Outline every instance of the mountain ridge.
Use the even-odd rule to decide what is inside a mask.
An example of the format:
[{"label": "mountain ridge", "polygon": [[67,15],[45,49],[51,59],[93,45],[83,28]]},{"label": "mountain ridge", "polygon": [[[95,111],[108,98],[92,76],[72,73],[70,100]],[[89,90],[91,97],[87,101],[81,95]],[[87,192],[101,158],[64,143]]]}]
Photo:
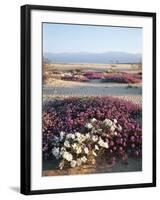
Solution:
[{"label": "mountain ridge", "polygon": [[133,53],[119,52],[121,51],[114,52],[110,51],[108,52],[97,53],[83,52],[79,52],[69,53],[71,52],[65,53],[67,52],[61,53],[54,53],[46,52],[43,54],[43,58],[46,59],[50,60],[52,62],[56,62],[61,63],[59,62],[75,63],[102,63],[106,64],[106,63],[110,64],[119,63],[141,63],[142,61],[142,54],[140,53]]}]

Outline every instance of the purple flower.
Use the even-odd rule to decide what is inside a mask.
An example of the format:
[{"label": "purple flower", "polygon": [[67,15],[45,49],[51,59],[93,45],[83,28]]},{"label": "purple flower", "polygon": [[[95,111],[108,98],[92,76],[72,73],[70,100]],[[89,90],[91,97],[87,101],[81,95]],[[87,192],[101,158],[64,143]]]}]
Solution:
[{"label": "purple flower", "polygon": [[135,155],[135,150],[140,153],[136,153],[137,156],[141,156],[142,144],[142,123],[141,125],[142,110],[141,106],[132,103],[127,101],[116,98],[110,97],[94,97],[84,98],[72,97],[70,98],[56,99],[53,101],[48,102],[48,104],[43,107],[42,125],[43,131],[43,142],[42,146],[44,158],[48,157],[52,155],[52,150],[56,142],[55,138],[60,137],[60,133],[63,132],[73,134],[77,132],[85,133],[89,129],[85,125],[91,122],[91,119],[95,118],[95,119],[103,122],[106,118],[113,121],[117,121],[121,128],[117,129],[115,134],[107,135],[103,132],[103,140],[108,141],[109,147],[107,150],[122,157],[124,153]]}]

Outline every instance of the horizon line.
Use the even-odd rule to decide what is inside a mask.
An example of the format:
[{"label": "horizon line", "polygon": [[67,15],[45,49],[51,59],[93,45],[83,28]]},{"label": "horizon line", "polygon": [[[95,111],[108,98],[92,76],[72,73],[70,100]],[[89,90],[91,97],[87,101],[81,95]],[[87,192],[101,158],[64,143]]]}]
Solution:
[{"label": "horizon line", "polygon": [[140,52],[132,52],[118,51],[109,51],[95,52],[80,51],[78,52],[79,51],[75,52],[55,52],[43,51],[43,54],[47,53],[56,54],[75,54],[80,53],[91,54],[95,54],[110,53],[120,53],[135,54],[141,54],[142,56],[142,53]]}]

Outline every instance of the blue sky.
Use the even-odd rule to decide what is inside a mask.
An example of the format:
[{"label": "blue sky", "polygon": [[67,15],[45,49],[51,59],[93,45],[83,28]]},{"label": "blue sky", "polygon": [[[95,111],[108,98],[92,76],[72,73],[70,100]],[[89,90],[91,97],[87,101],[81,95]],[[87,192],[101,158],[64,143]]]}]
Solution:
[{"label": "blue sky", "polygon": [[133,28],[98,26],[75,25],[65,24],[43,23],[43,52],[57,53],[72,52],[90,52],[99,53],[103,52],[114,51],[132,53],[142,53],[142,28]]}]

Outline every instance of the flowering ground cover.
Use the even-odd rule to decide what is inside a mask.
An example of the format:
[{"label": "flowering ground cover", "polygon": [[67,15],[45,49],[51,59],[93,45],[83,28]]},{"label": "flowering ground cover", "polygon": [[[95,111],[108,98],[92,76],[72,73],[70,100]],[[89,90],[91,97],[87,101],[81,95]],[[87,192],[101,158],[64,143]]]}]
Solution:
[{"label": "flowering ground cover", "polygon": [[86,164],[94,164],[100,159],[109,159],[110,164],[115,164],[117,157],[121,159],[126,163],[128,162],[128,156],[141,157],[142,145],[142,127],[141,122],[142,112],[142,108],[139,106],[126,101],[111,97],[85,97],[87,98],[69,97],[71,98],[56,99],[48,103],[43,109],[43,158],[49,159],[53,157],[57,160],[59,169],[64,169],[62,168],[80,166]]},{"label": "flowering ground cover", "polygon": [[56,71],[47,72],[43,72],[43,82],[46,83],[50,79],[58,79],[68,81],[86,82],[92,80],[98,79],[103,82],[108,82],[125,83],[140,83],[142,80],[142,74],[141,72],[137,73],[118,72],[111,72],[113,71],[108,72],[88,71],[90,72],[81,71],[61,72],[54,70]]},{"label": "flowering ground cover", "polygon": [[93,71],[95,72],[89,72],[83,73],[80,75],[73,74],[70,76],[65,76],[65,74],[62,78],[62,80],[77,81],[87,81],[91,80],[96,79],[102,80],[102,82],[108,82],[125,83],[140,83],[142,80],[142,74],[140,73],[130,73],[122,72],[117,73],[111,72],[112,73],[97,72]]},{"label": "flowering ground cover", "polygon": [[69,81],[73,81],[84,82],[88,81],[90,80],[86,77],[82,75],[73,75],[71,76],[65,76],[60,78],[63,80]]},{"label": "flowering ground cover", "polygon": [[124,83],[140,83],[142,79],[142,75],[140,74],[131,74],[123,72],[124,73],[114,73],[106,74],[102,80],[104,82],[109,82]]},{"label": "flowering ground cover", "polygon": [[102,79],[103,77],[103,73],[101,72],[87,72],[83,74],[83,75],[89,79]]}]

